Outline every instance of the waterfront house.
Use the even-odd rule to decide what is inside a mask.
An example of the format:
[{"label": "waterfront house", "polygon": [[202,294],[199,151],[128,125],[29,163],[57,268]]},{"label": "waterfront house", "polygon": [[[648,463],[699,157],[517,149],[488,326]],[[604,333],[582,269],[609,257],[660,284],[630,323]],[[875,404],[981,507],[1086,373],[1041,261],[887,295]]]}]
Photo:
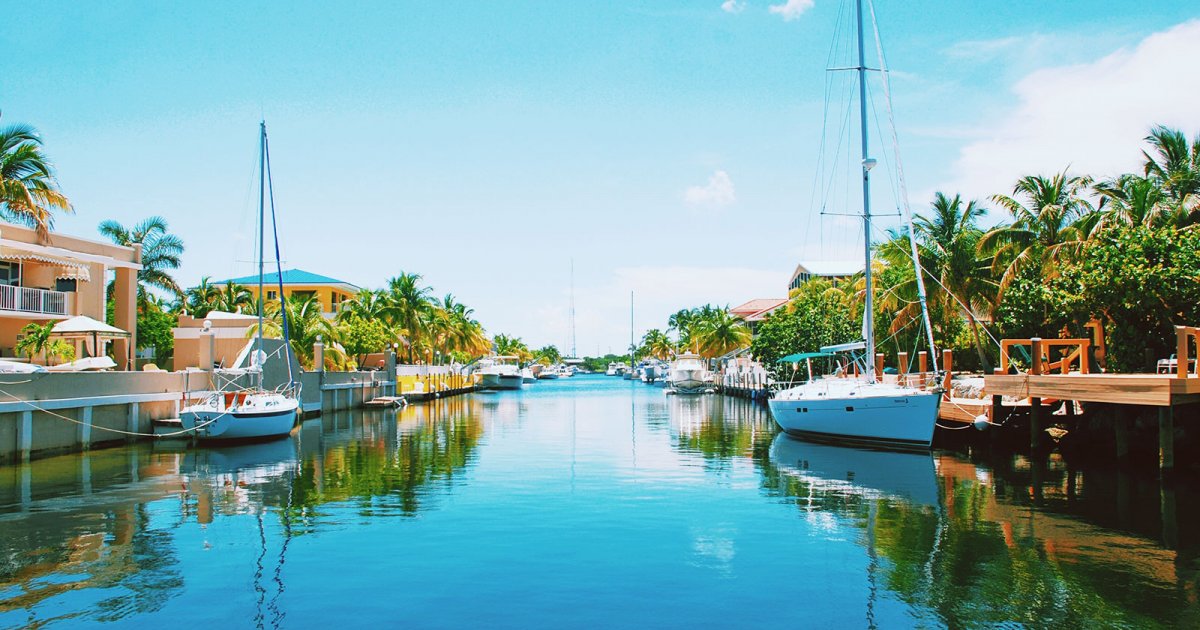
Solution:
[{"label": "waterfront house", "polygon": [[758,323],[766,319],[771,313],[787,304],[788,299],[784,298],[780,299],[772,298],[768,299],[755,299],[728,310],[730,314],[745,321],[752,333],[756,333]]},{"label": "waterfront house", "polygon": [[[250,339],[250,327],[256,324],[258,320],[256,314],[232,313],[211,310],[204,318],[197,318],[186,315],[180,315],[177,326],[173,328],[174,346],[173,370],[183,370],[190,368],[210,369],[214,367],[232,367],[237,357],[246,346]],[[200,365],[201,349],[201,335],[204,331],[210,333],[212,338],[211,356],[213,365],[204,366]]]},{"label": "waterfront house", "polygon": [[106,318],[106,287],[111,276],[114,283],[115,315],[113,325],[129,333],[128,337],[115,340],[111,351],[119,369],[130,369],[136,330],[137,271],[141,269],[141,246],[125,247],[51,232],[48,239],[40,239],[33,229],[0,222],[0,357],[16,357],[15,347],[24,327],[30,323],[46,324],[82,315],[103,322]]},{"label": "waterfront house", "polygon": [[789,292],[796,289],[809,280],[815,278],[822,278],[830,280],[835,285],[848,278],[863,271],[863,261],[806,261],[798,263],[792,275],[788,285]]},{"label": "waterfront house", "polygon": [[[360,288],[348,282],[298,269],[291,269],[282,271],[282,288],[285,297],[300,296],[304,297],[313,296],[320,302],[323,315],[330,318],[336,315],[343,303],[352,298],[359,292]],[[219,287],[231,282],[246,287],[257,301],[258,295],[258,274],[211,283]],[[275,272],[265,273],[263,280],[267,301],[279,299],[280,275]]]}]

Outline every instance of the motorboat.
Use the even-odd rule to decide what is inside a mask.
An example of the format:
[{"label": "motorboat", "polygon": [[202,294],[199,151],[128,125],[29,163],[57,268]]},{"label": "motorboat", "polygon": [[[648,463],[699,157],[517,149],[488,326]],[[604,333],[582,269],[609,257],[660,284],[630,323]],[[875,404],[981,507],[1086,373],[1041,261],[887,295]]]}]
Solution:
[{"label": "motorboat", "polygon": [[478,372],[481,376],[481,388],[492,390],[518,390],[523,387],[524,379],[521,370],[517,364],[517,357],[501,355],[481,360]]},{"label": "motorboat", "polygon": [[536,381],[537,377],[534,373],[531,367],[528,366],[521,369],[521,373],[522,379],[524,383],[532,383]]},{"label": "motorboat", "polygon": [[610,363],[607,367],[605,374],[608,376],[618,376],[621,366],[615,363]]},{"label": "motorboat", "polygon": [[686,353],[677,356],[670,365],[667,377],[668,385],[677,393],[702,393],[711,386],[711,376],[703,360],[699,355],[692,353]]},{"label": "motorboat", "polygon": [[559,379],[559,369],[557,365],[547,365],[542,368],[538,375],[538,379],[548,380]]}]

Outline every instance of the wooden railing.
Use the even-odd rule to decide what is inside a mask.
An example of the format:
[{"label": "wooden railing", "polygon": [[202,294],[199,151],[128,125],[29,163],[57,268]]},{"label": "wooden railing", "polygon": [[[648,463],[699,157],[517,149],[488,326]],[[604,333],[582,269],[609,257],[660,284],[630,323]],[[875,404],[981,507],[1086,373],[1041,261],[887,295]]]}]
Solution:
[{"label": "wooden railing", "polygon": [[0,310],[18,311],[44,314],[67,315],[69,311],[69,293],[24,287],[5,285],[0,285]]},{"label": "wooden railing", "polygon": [[[1088,339],[1051,339],[1032,338],[1028,339],[1005,339],[1001,341],[1000,367],[995,370],[998,375],[1007,373],[1011,365],[1011,348],[1030,346],[1031,365],[1028,372],[1034,375],[1051,374],[1055,373],[1068,374],[1073,363],[1077,363],[1079,372],[1083,374],[1089,373],[1089,351],[1092,341]],[[1055,361],[1055,349],[1062,353]]]},{"label": "wooden railing", "polygon": [[[1176,348],[1176,374],[1178,378],[1185,378],[1200,375],[1200,327],[1176,326],[1177,343]],[[1196,367],[1194,373],[1189,373],[1189,364],[1194,362],[1190,359],[1190,341],[1194,341],[1197,348],[1197,354],[1194,363]]]}]

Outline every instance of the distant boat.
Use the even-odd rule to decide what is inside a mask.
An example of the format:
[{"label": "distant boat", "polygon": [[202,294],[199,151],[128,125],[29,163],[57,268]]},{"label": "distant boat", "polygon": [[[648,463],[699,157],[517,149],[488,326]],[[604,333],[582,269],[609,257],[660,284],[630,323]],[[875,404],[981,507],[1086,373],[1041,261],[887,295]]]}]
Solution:
[{"label": "distant boat", "polygon": [[669,385],[678,393],[701,393],[711,385],[711,377],[703,361],[699,355],[691,353],[680,354],[671,364],[667,377]]},{"label": "distant boat", "polygon": [[521,370],[516,363],[518,357],[508,356],[495,356],[480,361],[478,372],[481,376],[481,388],[493,390],[518,390],[523,387],[524,381]]},{"label": "distant boat", "polygon": [[[813,379],[804,384],[781,391],[768,403],[776,423],[791,436],[816,440],[861,445],[927,450],[931,447],[941,396],[941,391],[880,382],[875,373],[875,342],[873,324],[875,314],[872,297],[872,234],[869,187],[871,169],[877,162],[868,156],[868,126],[863,39],[863,0],[857,0],[858,65],[853,68],[858,74],[860,134],[862,141],[861,170],[854,174],[862,179],[862,198],[866,292],[863,325],[863,341],[823,348],[822,353],[849,353],[851,366],[857,366],[858,378],[847,374],[841,377]],[[918,296],[931,349],[933,342],[919,260],[913,257]]]},{"label": "distant boat", "polygon": [[608,376],[615,376],[619,374],[621,370],[619,365],[615,363],[610,363],[607,367],[605,374]]},{"label": "distant boat", "polygon": [[537,377],[529,366],[521,369],[522,379],[524,383],[531,383],[536,381]]},{"label": "distant boat", "polygon": [[547,365],[549,366],[544,366],[538,374],[538,379],[550,380],[559,378],[559,373],[558,366],[554,365]]},{"label": "distant boat", "polygon": [[[263,350],[263,301],[258,299],[258,330],[254,350],[247,359],[248,367],[244,371],[256,382],[251,388],[235,391],[212,391],[198,403],[186,407],[180,413],[181,425],[204,440],[244,440],[287,436],[296,425],[300,408],[299,384],[295,382],[291,373],[291,348],[286,339],[282,343],[285,361],[288,367],[289,382],[281,388],[273,391],[264,390],[263,372],[268,356]],[[258,295],[264,295],[264,245],[266,192],[270,180],[267,136],[265,122],[260,124],[260,179],[258,223],[259,242],[258,252],[259,274]],[[282,312],[284,332],[288,329],[286,310]],[[275,223],[275,211],[272,199],[271,208],[273,230]],[[276,251],[278,253],[278,237],[276,233]],[[281,263],[276,256],[277,271]],[[281,286],[279,296],[283,295]]]}]

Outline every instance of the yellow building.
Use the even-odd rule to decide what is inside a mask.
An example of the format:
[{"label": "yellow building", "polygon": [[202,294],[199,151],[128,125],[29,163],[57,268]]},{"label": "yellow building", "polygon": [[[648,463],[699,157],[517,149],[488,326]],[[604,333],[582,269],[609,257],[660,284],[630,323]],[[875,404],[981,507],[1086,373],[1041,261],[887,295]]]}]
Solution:
[{"label": "yellow building", "polygon": [[[304,297],[313,296],[320,302],[323,314],[327,317],[335,316],[344,302],[354,297],[361,289],[355,285],[340,280],[297,269],[291,269],[282,271],[282,288],[285,297],[300,296]],[[212,283],[219,288],[230,282],[245,286],[257,301],[258,295],[258,275],[253,275]],[[267,300],[277,300],[280,286],[279,274],[273,272],[264,275],[263,281]]]}]

